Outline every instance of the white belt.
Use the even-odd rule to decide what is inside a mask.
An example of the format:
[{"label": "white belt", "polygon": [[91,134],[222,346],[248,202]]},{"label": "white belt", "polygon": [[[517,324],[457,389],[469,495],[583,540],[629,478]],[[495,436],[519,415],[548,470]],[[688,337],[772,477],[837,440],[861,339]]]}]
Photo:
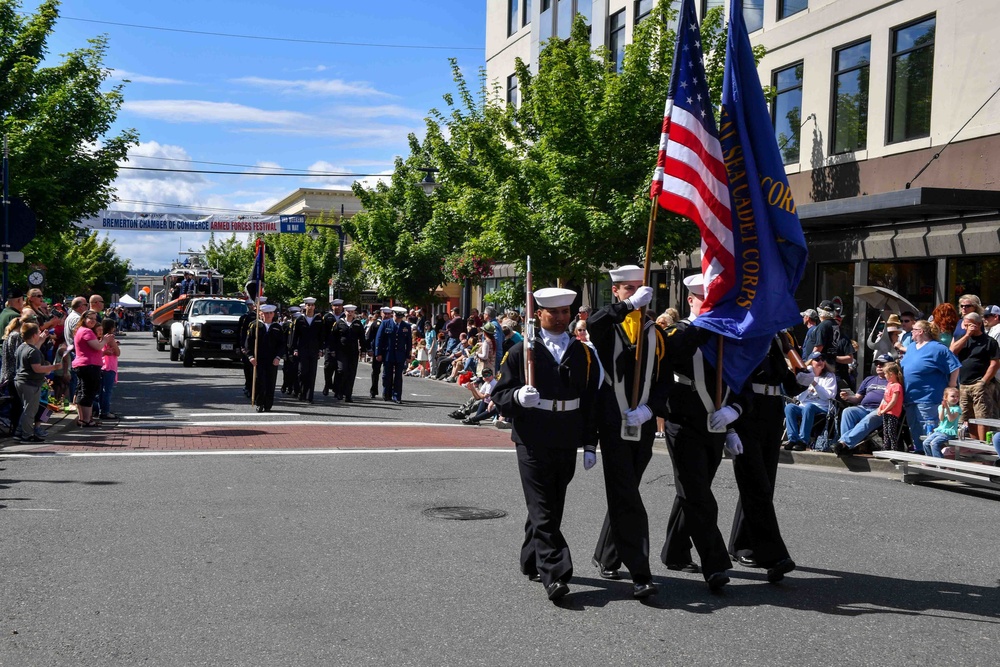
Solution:
[{"label": "white belt", "polygon": [[563,400],[549,399],[541,399],[538,405],[533,407],[541,410],[553,412],[563,412],[575,410],[580,407],[580,399]]},{"label": "white belt", "polygon": [[766,396],[781,396],[781,387],[769,385],[753,383],[752,385],[752,389],[754,393]]},{"label": "white belt", "polygon": [[692,380],[682,375],[674,373],[674,381],[679,384],[690,386],[692,385]]}]

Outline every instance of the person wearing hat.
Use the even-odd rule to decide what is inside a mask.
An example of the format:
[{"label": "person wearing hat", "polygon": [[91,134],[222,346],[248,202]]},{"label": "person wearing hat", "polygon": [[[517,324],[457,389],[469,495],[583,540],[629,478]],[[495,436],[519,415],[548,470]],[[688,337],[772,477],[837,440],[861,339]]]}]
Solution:
[{"label": "person wearing hat", "polygon": [[483,334],[479,343],[475,354],[477,359],[480,373],[485,370],[493,371],[496,364],[496,348],[495,335],[497,331],[497,325],[492,322],[488,321],[482,327]]},{"label": "person wearing hat", "polygon": [[994,305],[989,305],[984,308],[983,318],[985,324],[988,328],[986,333],[992,338],[1000,343],[1000,306]]},{"label": "person wearing hat", "polygon": [[308,297],[303,300],[304,306],[303,310],[296,318],[292,326],[290,346],[293,356],[297,358],[299,369],[299,386],[298,399],[312,403],[314,399],[315,382],[319,358],[323,357],[323,347],[325,343],[325,335],[322,319],[315,312],[315,297]]},{"label": "person wearing hat", "polygon": [[271,411],[273,405],[278,367],[286,350],[285,335],[280,325],[274,323],[276,305],[264,304],[260,306],[260,319],[251,323],[243,347],[248,350],[248,357],[256,379],[252,394],[253,404],[257,412]]},{"label": "person wearing hat", "polygon": [[[525,535],[520,554],[520,571],[532,580],[541,582],[549,599],[555,601],[567,594],[573,571],[570,550],[561,530],[567,488],[575,473],[578,447],[584,447],[584,468],[589,469],[596,465],[597,426],[595,406],[600,379],[600,362],[587,346],[566,333],[571,318],[570,306],[576,297],[575,291],[559,288],[543,288],[533,292],[540,329],[534,338],[515,344],[503,358],[498,382],[491,395],[500,413],[512,420],[511,440],[515,443],[518,465],[527,511]],[[528,384],[525,367],[526,343],[531,345],[533,384]]]},{"label": "person wearing hat", "polygon": [[249,281],[244,285],[247,296],[247,311],[239,317],[237,328],[238,339],[241,344],[241,362],[244,378],[243,392],[247,397],[251,397],[251,388],[253,380],[253,368],[249,360],[249,353],[243,344],[247,337],[250,327],[257,319],[256,305],[255,300],[258,294],[258,283],[254,281]]},{"label": "person wearing hat", "polygon": [[330,390],[334,389],[334,400],[341,400],[340,393],[333,388],[336,382],[335,377],[338,366],[336,342],[338,338],[335,333],[336,324],[344,315],[343,300],[338,298],[331,301],[331,311],[323,315],[323,321],[326,334],[326,354],[324,360],[324,379],[323,396],[329,395]]},{"label": "person wearing hat", "polygon": [[[718,505],[710,487],[721,461],[724,446],[735,454],[743,451],[740,439],[731,425],[746,408],[746,397],[724,390],[721,409],[715,410],[716,370],[704,357],[700,347],[714,338],[712,333],[695,325],[692,319],[700,314],[705,296],[704,278],[700,273],[685,277],[683,282],[688,291],[689,316],[666,330],[666,357],[672,366],[673,380],[668,401],[668,414],[665,423],[666,441],[675,478],[675,497],[668,523],[666,539],[659,557],[668,569],[693,573],[701,572],[710,590],[716,592],[729,583],[728,569],[732,566],[724,539],[718,527]],[[692,542],[701,560],[700,568],[691,558]]]},{"label": "person wearing hat", "polygon": [[789,403],[785,407],[786,428],[789,442],[784,449],[792,451],[805,451],[811,439],[812,427],[816,416],[827,413],[833,400],[837,395],[837,380],[831,368],[831,359],[820,352],[814,352],[806,359],[810,369],[797,373],[796,378],[797,384],[806,388],[796,398],[798,403]]},{"label": "person wearing hat", "polygon": [[360,355],[365,351],[365,329],[356,315],[357,306],[352,304],[343,305],[343,317],[337,319],[332,331],[328,345],[336,349],[337,368],[334,378],[333,390],[335,398],[344,400],[349,403],[353,402],[353,391]]},{"label": "person wearing hat", "polygon": [[381,376],[383,365],[383,361],[377,358],[376,337],[383,321],[392,320],[392,308],[387,306],[382,306],[378,312],[379,317],[373,317],[370,321],[366,330],[366,342],[372,361],[370,396],[374,400],[379,392],[378,386]]},{"label": "person wearing hat", "polygon": [[[607,378],[598,391],[598,427],[608,508],[592,561],[604,579],[620,579],[618,570],[624,563],[631,575],[634,598],[644,598],[656,593],[649,564],[649,536],[648,517],[640,492],[641,478],[652,457],[652,448],[656,430],[654,415],[665,416],[672,377],[664,360],[665,342],[663,333],[644,312],[653,295],[653,288],[643,285],[644,269],[634,265],[626,265],[610,271],[614,302],[580,320],[586,326]],[[632,407],[638,339],[642,336],[642,357],[638,403]]]},{"label": "person wearing hat", "polygon": [[751,410],[733,423],[743,451],[733,456],[733,469],[739,492],[728,547],[729,555],[742,566],[767,568],[767,580],[775,584],[796,567],[783,540],[774,507],[773,496],[784,427],[784,390],[795,391],[795,379],[786,361],[790,347],[788,339],[779,332],[773,337],[766,356],[750,376],[745,389],[752,397]]},{"label": "person wearing hat", "polygon": [[187,295],[193,295],[197,293],[197,284],[192,271],[184,271],[183,278],[178,285],[178,295],[186,294]]},{"label": "person wearing hat", "polygon": [[807,357],[814,351],[816,346],[817,332],[816,328],[819,323],[819,315],[816,309],[811,308],[801,311],[802,323],[807,329],[804,337],[800,354],[803,359]]},{"label": "person wearing hat", "polygon": [[383,363],[383,387],[382,394],[384,402],[391,400],[396,403],[402,403],[402,377],[409,359],[412,347],[412,326],[405,318],[408,310],[399,306],[391,308],[393,317],[382,322],[377,332],[375,341],[376,359]]},{"label": "person wearing hat", "polygon": [[865,378],[856,392],[845,390],[840,391],[840,399],[850,405],[841,412],[840,427],[840,439],[834,446],[834,452],[840,456],[850,456],[858,446],[871,434],[882,426],[883,417],[876,412],[883,399],[888,384],[884,372],[884,366],[894,360],[890,354],[882,354],[874,359],[875,373]]},{"label": "person wearing hat", "polygon": [[[897,360],[901,355],[901,348],[900,339],[903,332],[902,324],[898,315],[892,313],[885,321],[884,330],[877,333],[874,329],[867,341],[867,347],[873,351],[875,357],[889,355],[893,360]],[[874,372],[874,366],[870,369]]]},{"label": "person wearing hat", "polygon": [[298,360],[290,346],[291,342],[291,334],[295,319],[301,311],[300,306],[290,306],[288,309],[288,316],[282,323],[282,329],[285,336],[285,344],[282,385],[281,390],[282,394],[298,395],[299,391],[298,364]]}]

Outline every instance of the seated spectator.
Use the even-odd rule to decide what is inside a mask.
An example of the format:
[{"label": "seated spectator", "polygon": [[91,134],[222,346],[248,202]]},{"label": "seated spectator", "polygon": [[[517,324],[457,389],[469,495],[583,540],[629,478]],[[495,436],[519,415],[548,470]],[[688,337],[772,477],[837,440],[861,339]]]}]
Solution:
[{"label": "seated spectator", "polygon": [[883,418],[883,450],[905,451],[905,447],[902,443],[900,436],[901,417],[903,408],[903,402],[902,372],[895,362],[885,364],[884,371],[887,384],[883,399],[876,412]]},{"label": "seated spectator", "polygon": [[497,382],[491,369],[487,368],[482,371],[482,377],[466,384],[473,397],[479,400],[478,408],[475,414],[463,419],[462,423],[468,425],[478,425],[482,420],[494,418],[497,414],[496,406],[491,401],[491,393]]},{"label": "seated spectator", "polygon": [[942,404],[938,407],[938,425],[924,441],[923,446],[924,452],[934,457],[944,458],[943,447],[947,445],[949,440],[957,438],[959,425],[961,420],[960,393],[956,388],[945,388]]},{"label": "seated spectator", "polygon": [[794,451],[805,451],[811,438],[812,427],[816,416],[827,413],[837,390],[837,379],[829,366],[827,358],[819,352],[814,352],[807,358],[811,369],[796,374],[796,382],[807,388],[796,397],[796,402],[785,405],[786,427],[788,442],[784,449]]},{"label": "seated spectator", "polygon": [[[993,389],[993,381],[1000,366],[1000,344],[984,332],[982,316],[974,311],[963,315],[963,324],[964,334],[953,341],[950,348],[961,364],[959,383],[963,421],[968,422],[973,419],[990,418],[996,417],[995,393]],[[986,425],[969,423],[969,432],[981,441],[985,439]]]},{"label": "seated spectator", "polygon": [[883,355],[875,359],[876,374],[866,377],[856,393],[846,390],[840,391],[840,398],[851,405],[841,412],[840,429],[840,439],[834,446],[834,452],[840,455],[849,455],[869,435],[881,427],[883,422],[883,417],[876,412],[883,399],[887,383],[884,372],[885,365],[891,361],[890,355]]}]

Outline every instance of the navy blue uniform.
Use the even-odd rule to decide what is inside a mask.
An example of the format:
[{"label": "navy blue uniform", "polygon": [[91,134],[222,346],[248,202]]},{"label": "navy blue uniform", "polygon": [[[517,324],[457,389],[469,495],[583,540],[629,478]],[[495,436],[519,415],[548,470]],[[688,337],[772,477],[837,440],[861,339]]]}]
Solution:
[{"label": "navy blue uniform", "polygon": [[383,366],[383,400],[392,400],[397,403],[402,401],[402,377],[409,359],[412,346],[412,325],[405,320],[397,321],[393,319],[383,321],[379,327],[375,341],[376,355],[382,357]]}]

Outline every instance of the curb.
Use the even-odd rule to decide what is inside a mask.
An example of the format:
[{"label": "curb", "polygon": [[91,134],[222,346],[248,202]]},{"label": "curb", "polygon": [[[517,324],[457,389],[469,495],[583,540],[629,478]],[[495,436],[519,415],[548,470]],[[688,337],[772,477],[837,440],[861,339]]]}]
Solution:
[{"label": "curb", "polygon": [[[895,465],[889,460],[860,455],[845,457],[839,457],[835,454],[815,451],[792,452],[781,449],[779,459],[779,464],[793,464],[825,467],[853,473],[881,473],[892,474],[896,472]],[[668,453],[664,439],[655,439],[653,449]],[[733,458],[724,452],[724,460]]]}]

